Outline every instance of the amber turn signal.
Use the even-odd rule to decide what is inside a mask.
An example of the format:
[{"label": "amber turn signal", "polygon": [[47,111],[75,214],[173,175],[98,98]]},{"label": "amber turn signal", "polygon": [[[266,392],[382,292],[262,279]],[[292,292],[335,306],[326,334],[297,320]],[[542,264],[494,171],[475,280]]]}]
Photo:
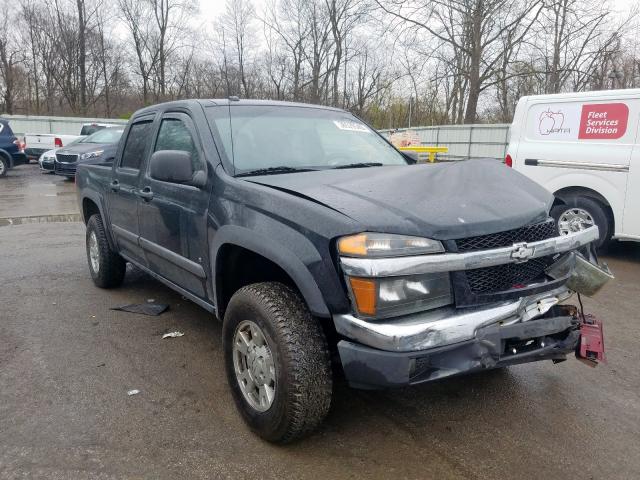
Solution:
[{"label": "amber turn signal", "polygon": [[375,316],[376,312],[377,287],[375,280],[371,279],[350,277],[349,280],[351,288],[356,304],[357,309],[360,314],[371,316]]}]

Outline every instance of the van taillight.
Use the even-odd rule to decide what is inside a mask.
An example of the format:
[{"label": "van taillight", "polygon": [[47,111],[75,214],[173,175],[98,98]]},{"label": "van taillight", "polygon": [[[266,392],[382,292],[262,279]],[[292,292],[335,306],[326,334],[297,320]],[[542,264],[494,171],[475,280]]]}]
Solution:
[{"label": "van taillight", "polygon": [[62,140],[60,138],[56,137],[54,141],[54,144],[55,148],[59,148],[63,147]]},{"label": "van taillight", "polygon": [[505,158],[505,164],[509,167],[513,167],[513,161],[511,156],[509,155],[511,154],[507,154]]}]

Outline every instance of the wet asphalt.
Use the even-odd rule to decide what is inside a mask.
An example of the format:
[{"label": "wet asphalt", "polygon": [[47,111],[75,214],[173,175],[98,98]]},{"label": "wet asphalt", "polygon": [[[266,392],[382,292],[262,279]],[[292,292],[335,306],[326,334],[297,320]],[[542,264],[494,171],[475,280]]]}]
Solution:
[{"label": "wet asphalt", "polygon": [[[288,447],[271,446],[250,433],[237,414],[223,372],[220,323],[203,310],[137,270],[129,270],[123,287],[108,291],[94,287],[88,275],[84,250],[84,225],[73,221],[76,211],[73,181],[38,173],[36,164],[15,168],[0,183],[0,478],[147,478],[156,479],[261,478],[526,479],[533,478],[640,479],[640,321],[640,244],[616,243],[605,259],[617,276],[596,299],[586,301],[585,308],[605,320],[608,363],[590,369],[574,359],[557,365],[548,362],[512,367],[400,390],[371,392],[354,390],[338,381],[328,419],[314,436]],[[170,311],[156,318],[109,310],[117,305],[150,301],[170,304]],[[180,330],[184,337],[162,340],[163,333]],[[139,395],[127,396],[130,389],[140,389]]]}]

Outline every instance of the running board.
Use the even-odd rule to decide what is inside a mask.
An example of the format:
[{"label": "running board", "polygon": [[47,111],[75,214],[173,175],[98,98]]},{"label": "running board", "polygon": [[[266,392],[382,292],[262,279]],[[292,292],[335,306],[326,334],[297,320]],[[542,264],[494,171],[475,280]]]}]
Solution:
[{"label": "running board", "polygon": [[216,306],[194,295],[171,281],[152,271],[148,268],[131,259],[125,254],[119,254],[128,262],[135,266],[155,279],[166,285],[166,286],[179,293],[185,297],[211,313],[217,316],[217,311]]}]

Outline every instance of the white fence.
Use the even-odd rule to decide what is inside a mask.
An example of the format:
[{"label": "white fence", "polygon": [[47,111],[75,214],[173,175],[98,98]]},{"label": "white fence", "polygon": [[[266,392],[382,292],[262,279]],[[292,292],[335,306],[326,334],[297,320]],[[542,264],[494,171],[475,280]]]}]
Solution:
[{"label": "white fence", "polygon": [[[437,146],[444,146],[449,148],[448,154],[438,154],[437,158],[441,160],[457,160],[469,158],[487,157],[503,160],[505,156],[509,140],[509,124],[475,124],[471,125],[447,125],[394,130],[381,130],[381,133],[387,136],[391,133],[397,131],[401,132],[408,130],[417,134],[422,145]],[[16,135],[22,135],[29,133],[71,135],[79,135],[83,124],[92,123],[106,123],[118,125],[125,125],[128,121],[119,119],[39,116],[13,115],[0,115],[0,117],[7,119]]]},{"label": "white fence", "polygon": [[37,116],[15,115],[0,115],[0,117],[9,121],[12,130],[18,137],[27,133],[40,134],[79,135],[83,124],[94,123],[105,123],[117,125],[125,125],[128,120],[115,119],[93,118],[67,117]]},{"label": "white fence", "polygon": [[381,130],[382,134],[388,137],[393,132],[409,131],[417,135],[422,145],[429,146],[444,146],[449,148],[448,154],[438,154],[437,158],[441,160],[458,160],[472,158],[492,158],[504,160],[509,140],[510,124],[474,124],[470,125],[451,125],[424,127],[418,127],[409,129],[389,130]]}]

